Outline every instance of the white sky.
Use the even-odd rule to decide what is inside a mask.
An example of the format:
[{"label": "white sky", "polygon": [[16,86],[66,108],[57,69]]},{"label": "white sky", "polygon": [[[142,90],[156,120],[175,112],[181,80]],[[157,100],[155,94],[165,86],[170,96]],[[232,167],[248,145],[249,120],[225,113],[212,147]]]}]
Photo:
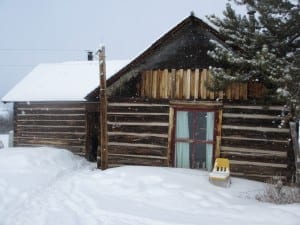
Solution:
[{"label": "white sky", "polygon": [[227,0],[153,0],[149,1],[135,0],[60,0],[0,0],[0,98],[13,87],[18,80],[27,74],[39,63],[45,63],[83,60],[87,59],[85,50],[95,50],[99,47],[100,43],[106,46],[107,59],[131,59],[148,47],[162,35],[189,15],[192,10],[198,18],[205,19],[205,15],[214,14],[221,16]]}]

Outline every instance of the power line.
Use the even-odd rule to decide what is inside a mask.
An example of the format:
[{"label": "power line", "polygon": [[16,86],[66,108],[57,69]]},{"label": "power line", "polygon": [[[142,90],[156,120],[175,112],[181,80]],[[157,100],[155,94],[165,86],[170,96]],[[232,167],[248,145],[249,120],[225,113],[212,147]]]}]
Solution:
[{"label": "power line", "polygon": [[35,66],[37,65],[0,65],[0,67],[30,67]]},{"label": "power line", "polygon": [[41,51],[58,52],[69,52],[67,51],[72,52],[77,51],[77,52],[81,51],[80,52],[84,51],[86,52],[91,50],[79,49],[46,49],[48,48],[42,49],[32,49],[30,48],[26,49],[10,48],[0,48],[0,51],[28,51],[38,52]]}]

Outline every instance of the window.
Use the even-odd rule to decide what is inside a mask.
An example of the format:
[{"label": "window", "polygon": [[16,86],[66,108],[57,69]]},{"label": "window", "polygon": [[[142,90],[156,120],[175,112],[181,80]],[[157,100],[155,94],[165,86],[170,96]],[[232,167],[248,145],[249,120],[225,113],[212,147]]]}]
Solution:
[{"label": "window", "polygon": [[192,111],[184,110],[186,111],[179,110],[181,111],[176,111],[176,121],[175,142],[175,146],[174,161],[175,167],[188,168],[194,168],[205,169],[209,171],[212,169],[213,154],[215,122],[216,114],[214,111]]}]

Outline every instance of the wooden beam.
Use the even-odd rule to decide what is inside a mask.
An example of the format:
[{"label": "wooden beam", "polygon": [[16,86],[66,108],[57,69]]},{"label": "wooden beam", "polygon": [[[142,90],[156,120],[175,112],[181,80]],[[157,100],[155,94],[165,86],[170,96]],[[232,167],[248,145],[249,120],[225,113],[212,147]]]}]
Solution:
[{"label": "wooden beam", "polygon": [[196,69],[195,71],[195,75],[194,90],[194,99],[197,100],[199,96],[199,69]]},{"label": "wooden beam", "polygon": [[152,88],[151,93],[152,91],[151,97],[155,99],[158,97],[160,96],[157,96],[158,91],[157,90],[159,86],[157,85],[159,85],[157,81],[158,79],[157,70],[154,70],[152,73]]},{"label": "wooden beam", "polygon": [[100,84],[100,131],[101,129],[100,136],[100,152],[97,152],[97,161],[98,169],[100,166],[102,170],[108,169],[108,145],[107,124],[107,104],[106,83],[106,75],[105,54],[105,49],[103,46],[99,51],[99,62]]},{"label": "wooden beam", "polygon": [[170,90],[170,96],[168,96],[172,99],[176,98],[175,97],[176,83],[176,71],[177,70],[173,69],[172,68],[170,76],[171,78],[171,84],[169,88]]},{"label": "wooden beam", "polygon": [[172,139],[174,127],[174,108],[172,107],[170,107],[169,112],[169,121],[168,138],[168,145],[167,152],[168,166],[171,166],[172,164]]}]

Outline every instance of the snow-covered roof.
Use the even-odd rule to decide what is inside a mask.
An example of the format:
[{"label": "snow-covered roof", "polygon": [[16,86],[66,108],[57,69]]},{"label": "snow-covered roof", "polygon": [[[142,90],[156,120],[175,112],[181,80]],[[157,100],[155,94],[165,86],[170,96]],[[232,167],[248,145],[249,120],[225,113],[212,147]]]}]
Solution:
[{"label": "snow-covered roof", "polygon": [[[98,61],[79,61],[75,62],[53,63],[44,63],[37,66],[24,78],[2,98],[2,101],[7,102],[34,101],[85,101],[85,96],[99,85],[99,66]],[[112,60],[110,61],[106,61],[106,76],[108,78],[118,71],[129,62],[126,60]]]}]

